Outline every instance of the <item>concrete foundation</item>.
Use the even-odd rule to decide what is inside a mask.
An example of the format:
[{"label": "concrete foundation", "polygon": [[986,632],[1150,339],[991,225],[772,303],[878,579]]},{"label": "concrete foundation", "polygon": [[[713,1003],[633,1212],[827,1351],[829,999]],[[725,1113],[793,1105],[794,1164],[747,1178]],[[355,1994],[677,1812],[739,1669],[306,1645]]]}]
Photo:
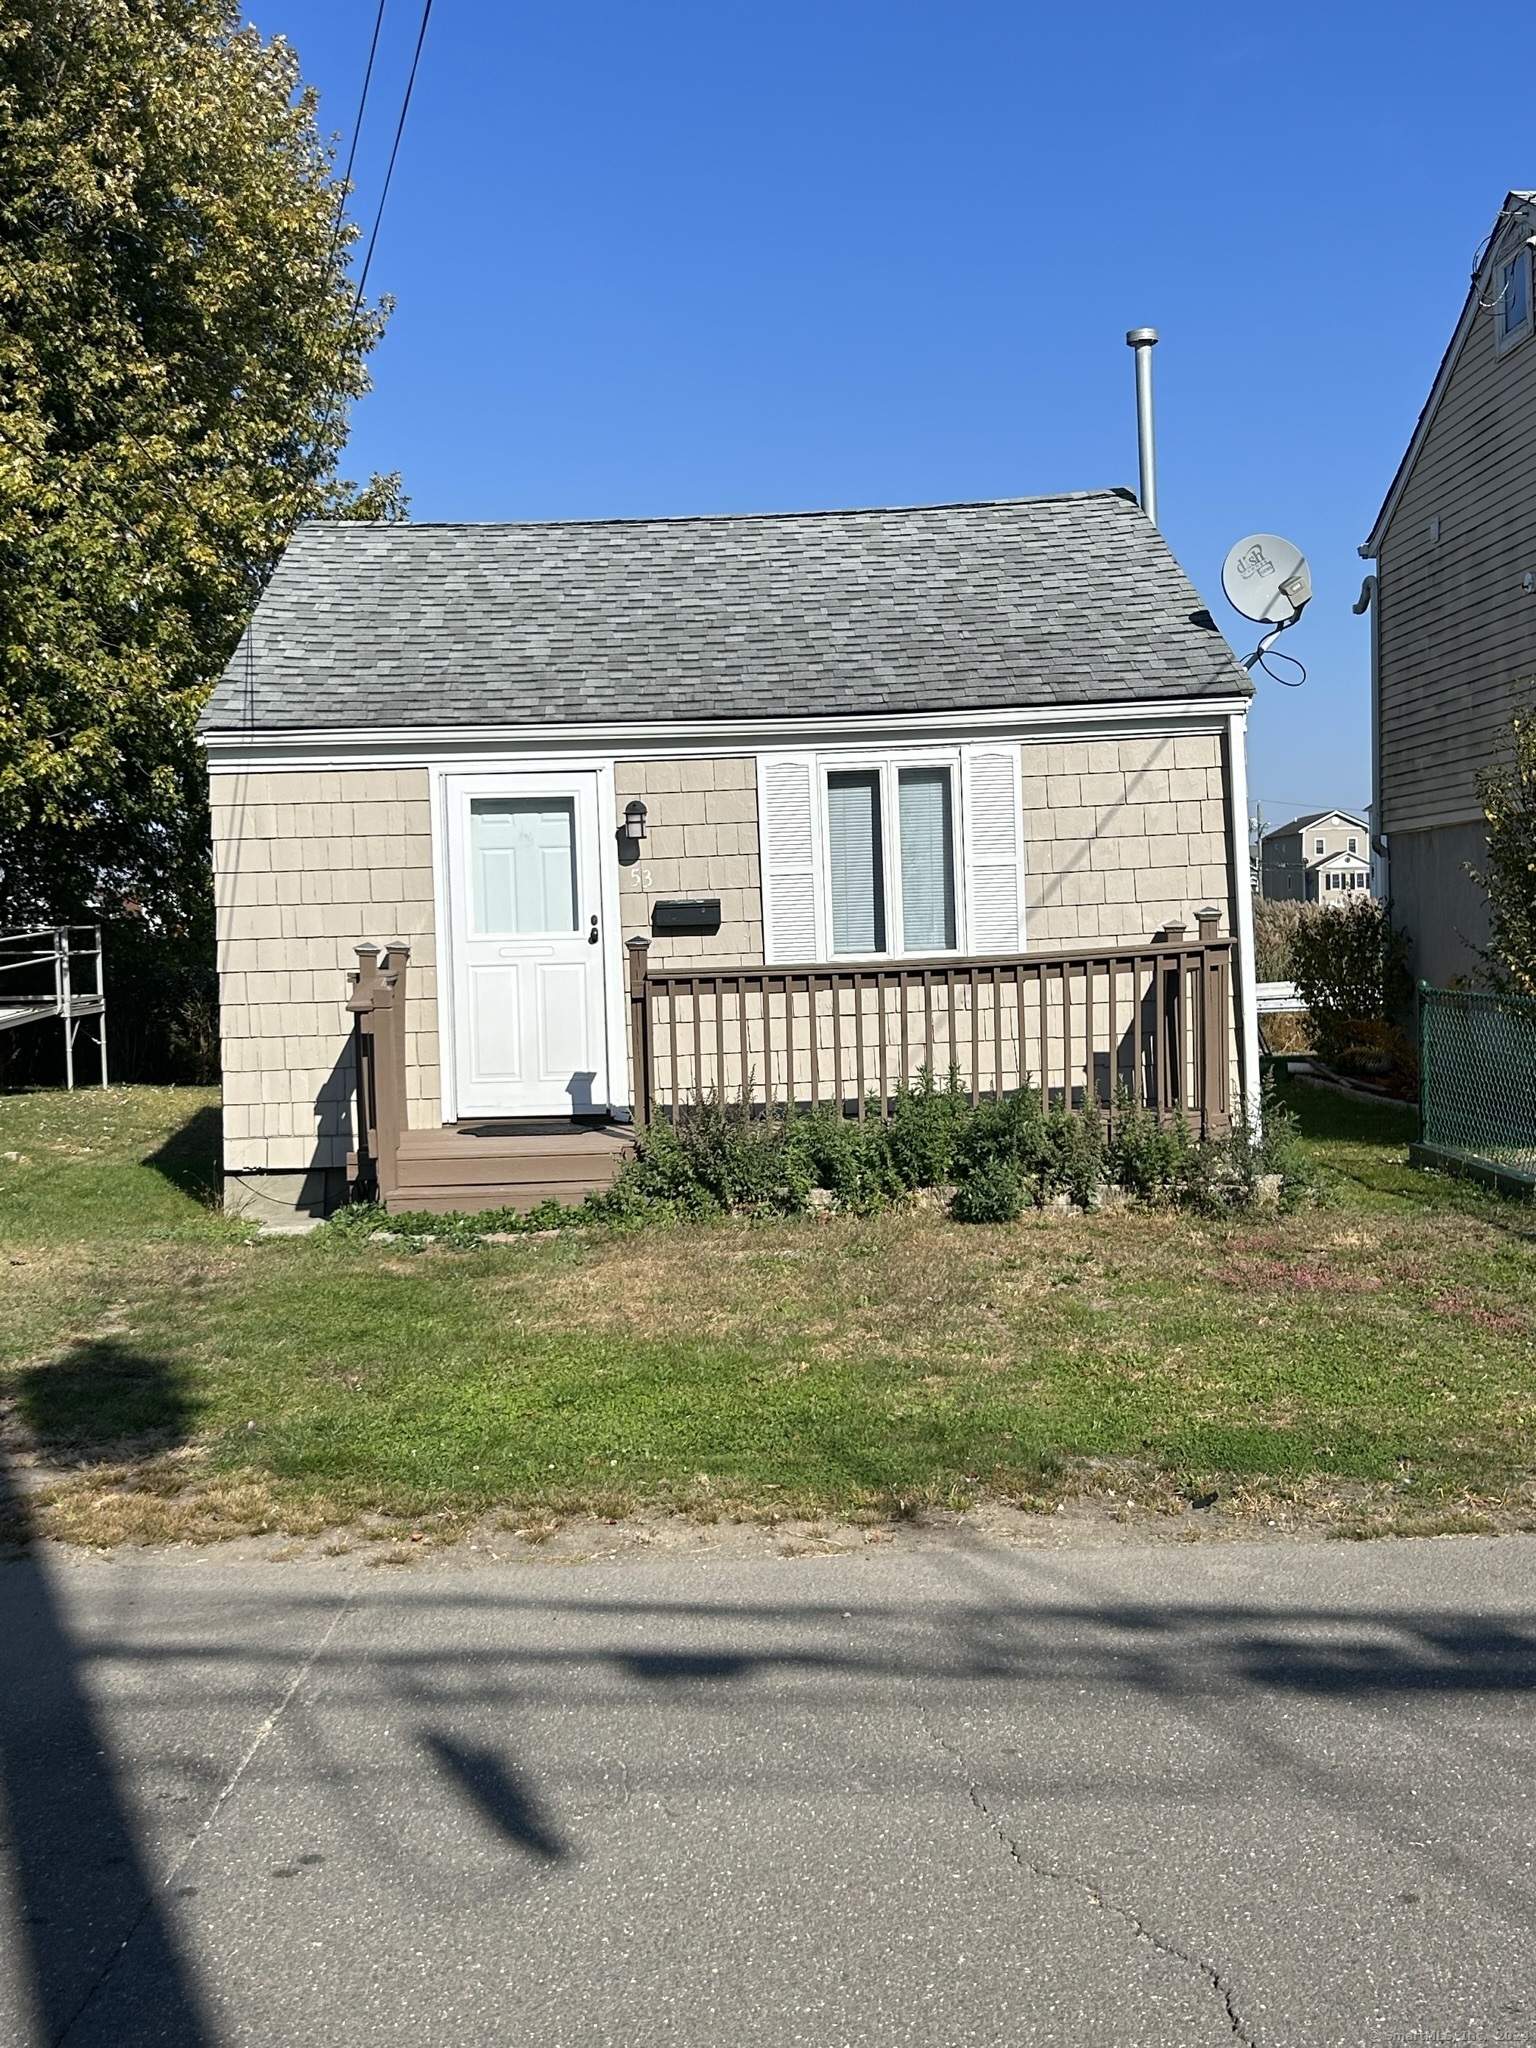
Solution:
[{"label": "concrete foundation", "polygon": [[225,1175],[223,1205],[227,1213],[272,1227],[303,1228],[323,1219],[344,1201],[346,1189],[345,1169],[336,1167]]}]

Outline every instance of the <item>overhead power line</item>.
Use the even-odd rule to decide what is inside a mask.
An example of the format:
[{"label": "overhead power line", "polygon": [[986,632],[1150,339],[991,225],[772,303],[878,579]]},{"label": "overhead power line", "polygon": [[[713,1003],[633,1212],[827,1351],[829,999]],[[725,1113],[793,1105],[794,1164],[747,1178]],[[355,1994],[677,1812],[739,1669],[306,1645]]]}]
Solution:
[{"label": "overhead power line", "polygon": [[333,267],[339,247],[345,213],[346,198],[349,193],[361,135],[387,0],[379,0],[344,172],[338,194],[329,268]]},{"label": "overhead power line", "polygon": [[433,0],[424,0],[418,34],[398,120],[371,231],[358,281],[354,310],[361,305],[388,198],[411,101],[432,8]]}]

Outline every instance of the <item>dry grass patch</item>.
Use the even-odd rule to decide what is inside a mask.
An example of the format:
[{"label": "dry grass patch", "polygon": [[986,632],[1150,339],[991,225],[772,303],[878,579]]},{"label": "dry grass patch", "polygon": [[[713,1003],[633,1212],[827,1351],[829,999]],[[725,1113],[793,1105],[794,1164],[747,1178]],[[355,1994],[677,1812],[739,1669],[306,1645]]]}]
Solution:
[{"label": "dry grass patch", "polygon": [[[1330,1205],[1254,1223],[1140,1209],[967,1227],[916,1204],[873,1217],[683,1226],[417,1253],[339,1235],[246,1243],[183,1193],[171,1207],[159,1169],[65,1153],[9,1207],[0,1183],[0,1400],[12,1453],[59,1469],[32,1509],[37,1528],[81,1542],[208,1541],[224,1534],[302,1539],[329,1528],[380,1551],[403,1543],[413,1556],[489,1514],[537,1544],[575,1517],[674,1513],[790,1523],[919,1517],[992,1500],[1043,1511],[1095,1498],[1132,1519],[1187,1513],[1192,1496],[1212,1491],[1234,1526],[1384,1516],[1405,1468],[1421,1513],[1516,1513],[1536,1455],[1536,1260],[1532,1218],[1493,1199],[1403,1168],[1393,1112],[1303,1095]],[[108,1228],[82,1234],[72,1190],[106,1204],[102,1172],[120,1176]]]}]

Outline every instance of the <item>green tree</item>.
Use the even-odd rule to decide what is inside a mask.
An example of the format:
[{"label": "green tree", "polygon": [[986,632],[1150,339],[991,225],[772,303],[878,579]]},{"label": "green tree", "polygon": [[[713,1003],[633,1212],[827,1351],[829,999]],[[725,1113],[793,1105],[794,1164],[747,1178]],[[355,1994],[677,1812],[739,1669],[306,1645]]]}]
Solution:
[{"label": "green tree", "polygon": [[310,516],[389,517],[403,513],[398,477],[376,478],[360,492],[335,476],[351,401],[368,388],[365,365],[388,308],[355,306],[340,183],[290,46],[261,40],[226,0],[0,0],[0,868],[0,921],[119,916],[150,930],[202,948],[209,928],[206,799],[194,720],[295,524]]},{"label": "green tree", "polygon": [[1491,942],[1484,955],[1487,972],[1496,987],[1527,997],[1536,997],[1536,700],[1532,699],[1533,681],[1523,684],[1524,701],[1518,702],[1510,724],[1511,759],[1479,774],[1478,791],[1488,829],[1488,850],[1485,868],[1468,867],[1469,874],[1488,892]]}]

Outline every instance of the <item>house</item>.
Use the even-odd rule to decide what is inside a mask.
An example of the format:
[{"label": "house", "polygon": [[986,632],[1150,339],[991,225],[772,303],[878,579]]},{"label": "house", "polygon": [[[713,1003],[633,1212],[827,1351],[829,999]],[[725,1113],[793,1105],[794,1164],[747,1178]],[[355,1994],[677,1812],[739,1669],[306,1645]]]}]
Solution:
[{"label": "house", "polygon": [[210,772],[219,937],[227,1206],[274,1220],[321,1213],[371,1177],[394,1206],[483,1207],[601,1181],[633,1115],[674,1112],[690,1093],[838,1103],[857,1115],[924,1068],[986,1094],[1042,1079],[1056,1101],[1109,1103],[1118,1089],[1215,1127],[1257,1088],[1246,834],[1246,677],[1159,534],[1127,493],[1111,490],[1016,501],[786,515],[504,525],[312,523],[296,533],[201,721]]},{"label": "house", "polygon": [[1375,850],[1384,857],[1395,918],[1411,935],[1416,976],[1441,985],[1476,972],[1489,933],[1486,896],[1467,870],[1480,864],[1487,846],[1477,773],[1500,758],[1517,688],[1536,671],[1536,342],[1533,338],[1532,240],[1536,235],[1536,193],[1511,191],[1497,215],[1423,411],[1362,553],[1375,563],[1356,610],[1370,609],[1372,620]]},{"label": "house", "polygon": [[1337,907],[1354,900],[1371,888],[1371,864],[1368,851],[1369,834],[1366,821],[1344,812],[1330,811],[1303,815],[1265,833],[1261,841],[1260,892],[1266,899],[1324,903]]}]

